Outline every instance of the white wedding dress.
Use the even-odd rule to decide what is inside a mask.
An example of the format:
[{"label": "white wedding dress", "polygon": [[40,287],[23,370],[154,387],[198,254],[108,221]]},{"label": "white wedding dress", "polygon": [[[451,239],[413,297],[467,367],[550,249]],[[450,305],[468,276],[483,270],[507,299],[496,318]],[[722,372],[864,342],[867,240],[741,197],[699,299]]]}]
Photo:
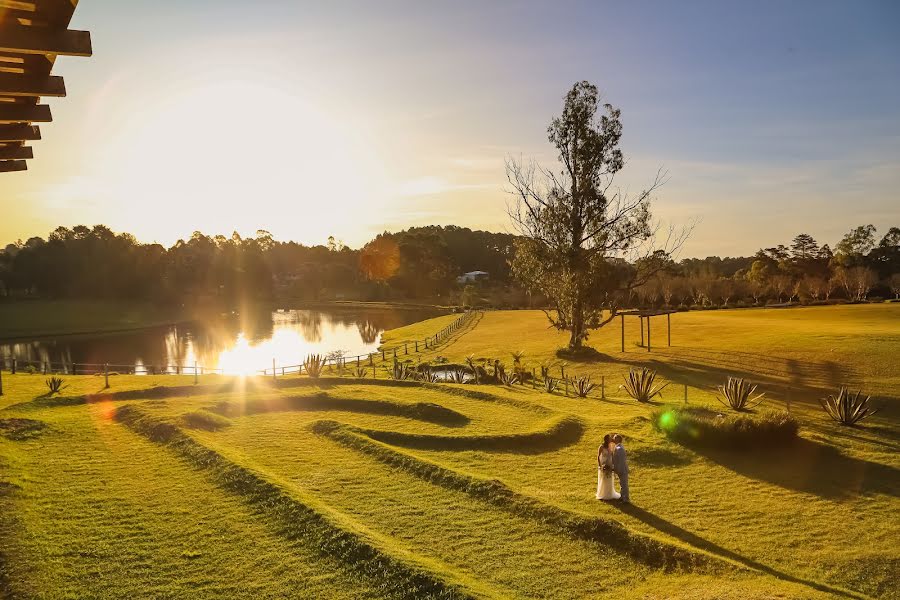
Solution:
[{"label": "white wedding dress", "polygon": [[[608,449],[603,448],[600,454],[600,464],[598,467],[598,483],[596,497],[599,500],[616,500],[621,498],[620,494],[615,491],[614,482],[614,475],[612,470],[612,456]],[[609,470],[604,471],[601,467],[608,464]]]}]

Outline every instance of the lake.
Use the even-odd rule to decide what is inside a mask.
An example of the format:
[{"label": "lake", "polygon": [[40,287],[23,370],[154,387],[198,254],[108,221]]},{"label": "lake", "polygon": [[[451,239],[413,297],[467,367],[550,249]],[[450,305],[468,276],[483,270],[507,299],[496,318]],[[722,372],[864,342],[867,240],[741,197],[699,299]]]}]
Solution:
[{"label": "lake", "polygon": [[330,307],[326,309],[284,309],[225,315],[215,320],[149,328],[120,333],[83,336],[66,336],[0,343],[0,359],[8,370],[14,357],[22,370],[28,363],[35,366],[53,364],[56,370],[62,364],[68,373],[72,364],[110,364],[112,370],[122,372],[175,372],[179,366],[193,367],[195,362],[206,370],[219,369],[228,374],[249,374],[272,367],[273,358],[278,366],[300,364],[308,354],[341,351],[347,356],[376,352],[383,331],[437,316],[446,313],[436,308],[408,308]]}]

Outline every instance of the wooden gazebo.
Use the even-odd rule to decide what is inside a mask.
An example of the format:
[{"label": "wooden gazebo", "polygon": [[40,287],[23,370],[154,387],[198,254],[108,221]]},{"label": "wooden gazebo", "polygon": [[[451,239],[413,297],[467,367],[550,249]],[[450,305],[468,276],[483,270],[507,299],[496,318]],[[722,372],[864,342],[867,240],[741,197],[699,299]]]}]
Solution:
[{"label": "wooden gazebo", "polygon": [[26,160],[33,158],[33,150],[27,143],[41,138],[40,127],[34,124],[52,122],[50,106],[41,103],[41,97],[65,97],[66,91],[62,77],[50,75],[58,55],[91,56],[92,52],[90,33],[85,31],[74,31],[67,28],[79,0],[0,0],[0,173],[27,170]]},{"label": "wooden gazebo", "polygon": [[[674,310],[628,310],[619,312],[621,324],[621,351],[625,353],[625,316],[635,316],[639,318],[641,331],[641,347],[646,347],[647,351],[651,352],[651,335],[650,318],[658,316],[666,316],[667,328],[667,345],[671,347],[671,314],[678,312]],[[645,341],[645,322],[646,324],[646,344]]]}]

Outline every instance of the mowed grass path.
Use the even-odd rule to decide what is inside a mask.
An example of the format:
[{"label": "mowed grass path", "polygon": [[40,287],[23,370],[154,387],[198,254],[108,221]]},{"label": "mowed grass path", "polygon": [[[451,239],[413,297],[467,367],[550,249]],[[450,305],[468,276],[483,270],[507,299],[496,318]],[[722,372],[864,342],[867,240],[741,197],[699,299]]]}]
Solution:
[{"label": "mowed grass path", "polygon": [[[287,378],[278,382],[205,377],[195,388],[186,377],[116,377],[108,396],[84,396],[102,391],[99,378],[73,377],[61,398],[44,398],[41,376],[5,374],[0,419],[33,419],[48,426],[22,439],[0,439],[0,597],[439,597],[581,598],[609,594],[630,598],[746,598],[895,597],[898,581],[897,511],[900,506],[900,432],[891,409],[851,431],[832,425],[811,404],[818,379],[793,392],[792,406],[801,422],[802,441],[788,450],[735,453],[691,450],[664,440],[649,424],[652,407],[637,405],[609,384],[606,398],[575,399],[530,388]],[[697,363],[695,380],[676,362],[701,347],[728,358],[736,333],[754,313],[769,327],[803,337],[805,363],[815,363],[816,334],[802,334],[809,311],[743,311],[675,315],[679,344],[649,357],[671,377],[685,376],[691,404],[713,402],[706,381],[719,373]],[[540,312],[486,312],[434,352],[456,361],[470,353],[507,359],[508,350],[525,349],[528,364],[551,358],[562,337],[540,325]],[[594,501],[596,443],[611,429],[625,433],[631,456],[633,507]],[[822,308],[836,322],[860,308],[866,330],[839,323],[827,335],[840,337],[842,357],[865,346],[878,357],[896,346],[900,333],[892,307]],[[605,330],[591,341],[609,357],[583,365],[569,361],[567,371],[615,377],[647,359],[639,348],[629,347],[628,362],[616,362]],[[887,359],[846,367],[868,388],[895,376]],[[790,383],[790,374],[746,361],[743,372],[756,372],[769,386]],[[688,318],[699,319],[692,348],[686,340]],[[769,361],[788,360],[780,345],[768,351]],[[763,347],[741,343],[748,353]],[[719,329],[718,347],[708,340]]]}]

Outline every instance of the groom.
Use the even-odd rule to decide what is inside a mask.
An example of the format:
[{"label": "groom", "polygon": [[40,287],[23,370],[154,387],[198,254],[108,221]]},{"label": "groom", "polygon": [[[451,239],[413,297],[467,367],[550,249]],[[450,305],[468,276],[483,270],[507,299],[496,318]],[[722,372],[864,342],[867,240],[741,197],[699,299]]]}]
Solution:
[{"label": "groom", "polygon": [[617,433],[612,438],[615,445],[615,449],[612,460],[613,464],[613,468],[619,479],[620,487],[621,501],[625,503],[630,503],[629,489],[628,484],[628,471],[627,454],[623,444],[623,439],[621,435]]}]

